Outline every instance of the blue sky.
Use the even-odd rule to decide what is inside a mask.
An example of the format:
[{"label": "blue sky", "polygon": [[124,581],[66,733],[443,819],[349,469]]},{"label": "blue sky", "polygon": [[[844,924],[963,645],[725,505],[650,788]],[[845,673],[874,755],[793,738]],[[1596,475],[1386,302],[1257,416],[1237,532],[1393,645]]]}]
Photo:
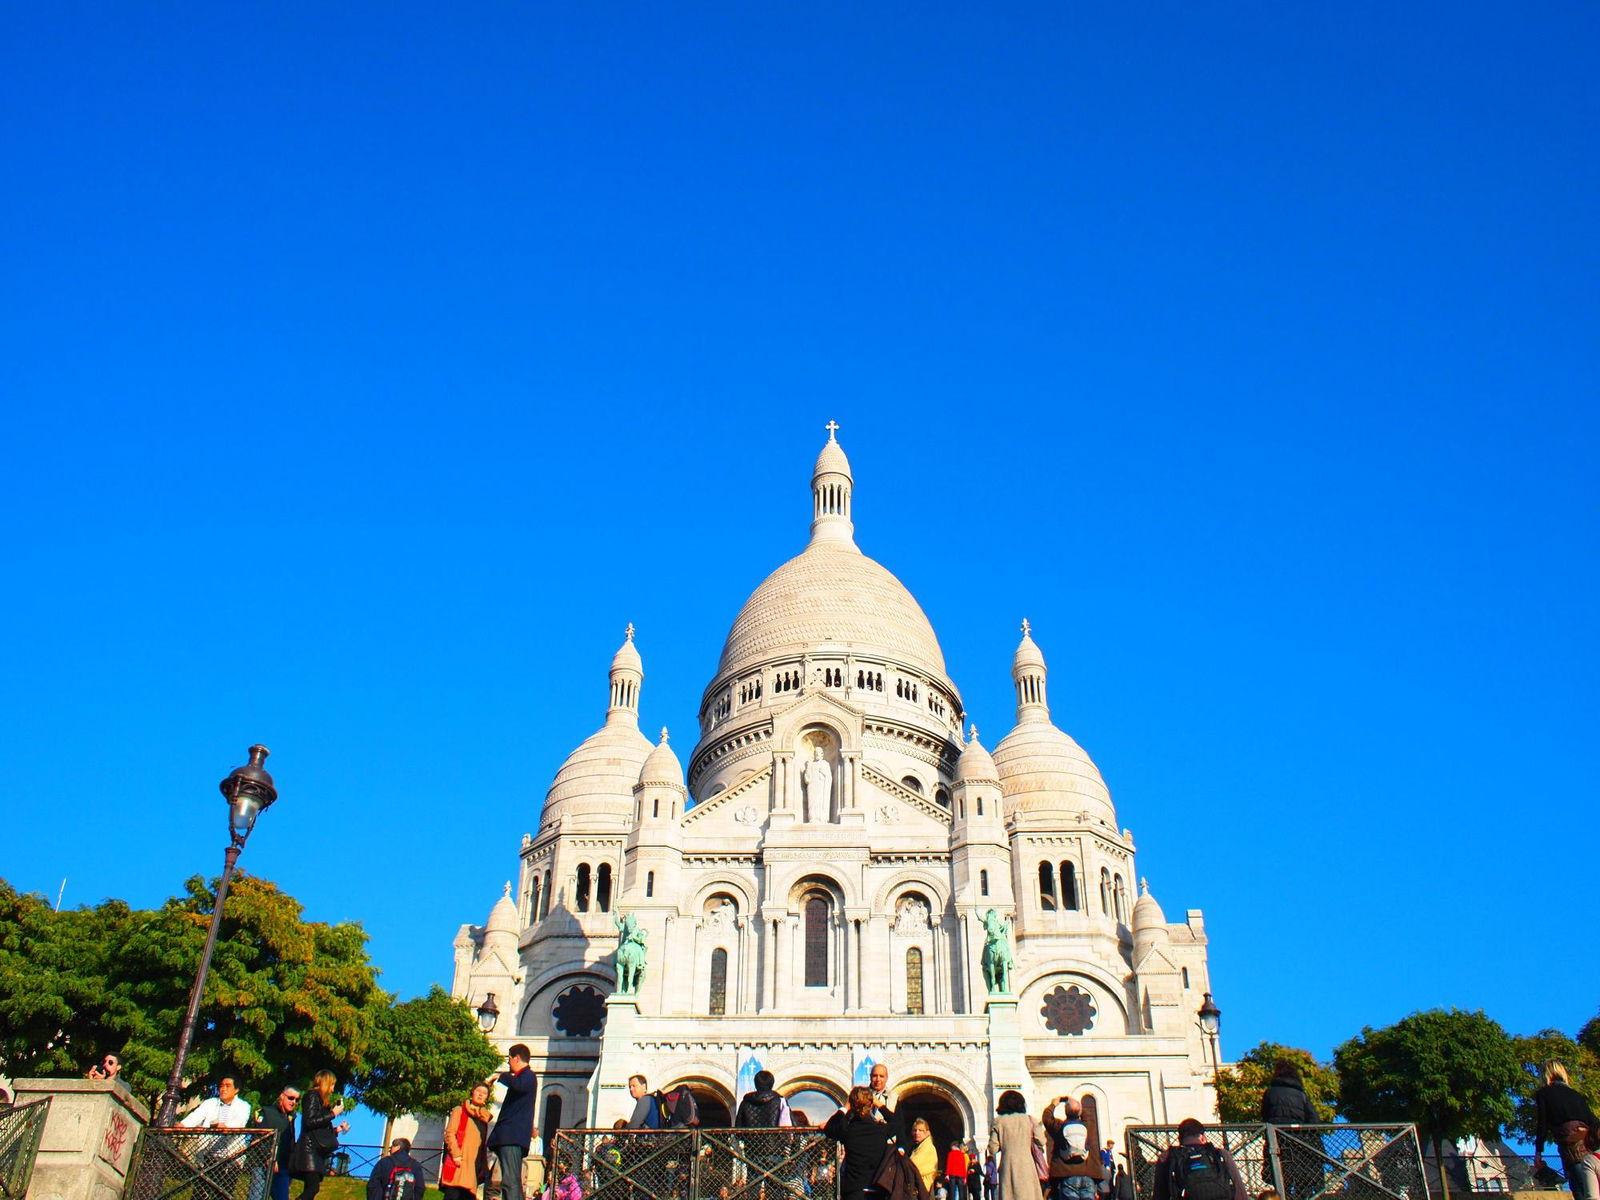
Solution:
[{"label": "blue sky", "polygon": [[0,875],[78,905],[114,895],[151,905],[217,864],[226,835],[215,782],[262,739],[283,792],[244,859],[324,918],[363,921],[388,986],[409,995],[447,978],[456,924],[484,919],[561,758],[602,719],[607,661],[631,619],[646,663],[643,718],[691,743],[698,700],[741,600],[806,537],[808,469],[831,417],[855,465],[858,540],[923,602],[970,711],[992,746],[1013,717],[1008,662],[1025,615],[1050,661],[1054,717],[1097,758],[1168,918],[1205,909],[1227,1053],[1269,1037],[1324,1052],[1359,1029],[1432,1004],[1482,1007],[1515,1031],[1576,1026],[1600,1006],[1600,968],[1568,936],[1586,890],[1597,753],[1597,97],[1592,68],[1600,9],[1579,5],[697,7],[125,6],[14,7],[1,36],[0,399],[5,400],[0,775],[9,827]]}]

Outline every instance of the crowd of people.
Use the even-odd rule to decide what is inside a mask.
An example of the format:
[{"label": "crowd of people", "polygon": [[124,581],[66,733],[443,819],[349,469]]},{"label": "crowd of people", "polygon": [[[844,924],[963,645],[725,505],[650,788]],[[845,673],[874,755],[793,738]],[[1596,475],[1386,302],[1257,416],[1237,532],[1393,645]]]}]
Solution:
[{"label": "crowd of people", "polygon": [[[819,1129],[836,1151],[805,1160],[772,1131],[811,1129],[811,1119],[782,1096],[771,1071],[757,1071],[733,1118],[743,1163],[701,1189],[712,1200],[771,1200],[815,1193],[837,1176],[839,1197],[849,1200],[1133,1200],[1133,1184],[1112,1140],[1100,1141],[1096,1110],[1070,1095],[1056,1097],[1036,1120],[1016,1089],[1000,1093],[984,1156],[960,1128],[935,1131],[926,1119],[891,1106],[888,1066],[879,1062]],[[436,1178],[445,1200],[479,1200],[480,1193],[520,1200],[531,1190],[541,1200],[595,1200],[614,1191],[635,1200],[643,1193],[632,1171],[651,1151],[627,1132],[691,1128],[701,1124],[692,1090],[652,1091],[643,1074],[628,1079],[632,1114],[588,1150],[586,1163],[551,1158],[547,1180],[534,1127],[536,1086],[527,1045],[511,1046],[505,1068],[472,1085],[444,1119],[442,1160]],[[316,1072],[307,1092],[287,1085],[256,1115],[229,1076],[180,1120],[182,1128],[226,1133],[265,1128],[274,1138],[270,1167],[256,1168],[248,1200],[289,1200],[292,1180],[301,1184],[296,1200],[315,1200],[341,1136],[349,1130],[332,1071]],[[1575,1200],[1600,1200],[1600,1123],[1561,1062],[1545,1063],[1542,1086],[1535,1092],[1535,1167],[1542,1167],[1546,1143],[1554,1145]],[[1199,1119],[1180,1122],[1177,1143],[1155,1162],[1151,1177],[1152,1200],[1280,1200],[1270,1191],[1249,1196],[1241,1170],[1224,1147],[1211,1144]],[[367,1200],[421,1200],[427,1177],[407,1138],[395,1138],[370,1173]],[[1279,1062],[1261,1101],[1261,1121],[1275,1126],[1317,1125],[1320,1119],[1292,1063]],[[119,1056],[107,1054],[87,1071],[89,1079],[116,1080],[122,1071]],[[681,1193],[688,1166],[674,1161],[664,1183]],[[495,1086],[505,1089],[497,1115],[490,1108]]]}]

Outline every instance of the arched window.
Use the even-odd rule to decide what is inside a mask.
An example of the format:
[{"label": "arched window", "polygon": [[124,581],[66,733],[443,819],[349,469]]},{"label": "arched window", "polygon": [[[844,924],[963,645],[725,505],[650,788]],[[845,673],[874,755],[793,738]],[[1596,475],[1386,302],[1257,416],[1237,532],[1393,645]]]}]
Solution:
[{"label": "arched window", "polygon": [[540,915],[542,885],[540,875],[536,872],[533,877],[530,887],[530,900],[529,911],[531,920],[537,920]]},{"label": "arched window", "polygon": [[1080,903],[1076,875],[1075,864],[1069,861],[1063,861],[1059,867],[1061,903],[1063,909],[1074,911],[1080,909]]},{"label": "arched window", "polygon": [[1181,970],[1182,987],[1187,990],[1190,986],[1190,979],[1188,967],[1183,967]]},{"label": "arched window", "polygon": [[596,889],[596,906],[599,912],[610,912],[612,894],[612,866],[608,863],[604,863],[599,866]]},{"label": "arched window", "polygon": [[1047,911],[1055,911],[1057,907],[1055,891],[1055,873],[1052,864],[1047,861],[1041,861],[1038,868],[1039,888],[1039,899],[1042,910]]},{"label": "arched window", "polygon": [[917,777],[908,775],[902,778],[902,785],[919,795],[923,795],[923,784]]},{"label": "arched window", "polygon": [[541,918],[548,915],[551,897],[551,871],[545,870],[543,878],[543,893],[540,912]]},{"label": "arched window", "polygon": [[1112,909],[1110,872],[1103,867],[1100,876],[1100,896],[1103,914],[1110,915]]},{"label": "arched window", "polygon": [[923,958],[921,948],[912,947],[907,950],[906,961],[906,981],[907,1013],[914,1015],[922,1015],[924,1011],[923,980]]},{"label": "arched window", "polygon": [[653,871],[649,871],[646,876],[645,893],[646,898],[652,898],[654,892],[655,874]]},{"label": "arched window", "polygon": [[980,894],[983,896],[989,896],[989,879],[987,869],[980,870]]},{"label": "arched window", "polygon": [[831,921],[831,904],[824,895],[813,893],[805,901],[803,910],[805,951],[804,985],[810,987],[826,987],[829,983],[829,928]]},{"label": "arched window", "polygon": [[653,818],[659,818],[659,797],[654,797],[652,800],[652,814]]},{"label": "arched window", "polygon": [[583,863],[578,866],[576,877],[575,898],[575,911],[580,913],[587,912],[589,908],[591,885],[591,869],[589,864]]},{"label": "arched window", "polygon": [[710,963],[710,986],[708,1011],[709,1015],[718,1016],[726,1014],[728,955],[726,949],[719,947],[712,951]]},{"label": "arched window", "polygon": [[983,799],[980,794],[976,799],[976,814],[980,817],[984,815]]},{"label": "arched window", "polygon": [[1115,877],[1113,895],[1115,916],[1118,921],[1125,921],[1125,889],[1122,877],[1118,873]]},{"label": "arched window", "polygon": [[542,1135],[545,1146],[553,1146],[556,1133],[560,1126],[562,1111],[562,1101],[560,1096],[552,1092],[547,1094],[544,1109],[544,1119],[542,1123]]}]

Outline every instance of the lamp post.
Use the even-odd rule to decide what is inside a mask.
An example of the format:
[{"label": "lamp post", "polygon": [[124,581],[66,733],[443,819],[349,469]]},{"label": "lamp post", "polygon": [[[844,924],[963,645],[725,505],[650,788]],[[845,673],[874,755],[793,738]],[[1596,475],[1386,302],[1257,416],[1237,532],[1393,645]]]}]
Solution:
[{"label": "lamp post", "polygon": [[1202,1005],[1198,1012],[1199,1025],[1203,1033],[1211,1043],[1214,1073],[1214,1087],[1220,1112],[1220,1062],[1219,1041],[1221,1010],[1215,1003],[1211,994],[1208,990],[1204,995]]},{"label": "lamp post", "polygon": [[487,994],[483,1003],[477,1008],[476,1013],[481,1031],[486,1035],[492,1033],[498,1021],[499,1011],[493,992]]},{"label": "lamp post", "polygon": [[220,927],[228,888],[239,857],[259,815],[277,799],[277,793],[270,775],[263,765],[270,752],[264,745],[250,746],[248,763],[233,770],[219,785],[229,809],[230,844],[225,852],[225,865],[219,884],[207,936],[191,990],[173,1067],[159,1107],[156,1124],[161,1127],[171,1126],[175,1121],[186,1059],[192,1040],[208,971]]}]

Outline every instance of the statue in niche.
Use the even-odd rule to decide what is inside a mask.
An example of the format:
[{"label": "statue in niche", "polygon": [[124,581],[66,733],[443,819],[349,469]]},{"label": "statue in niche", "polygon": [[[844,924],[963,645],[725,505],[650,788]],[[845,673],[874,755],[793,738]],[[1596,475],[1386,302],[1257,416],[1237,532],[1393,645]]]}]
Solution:
[{"label": "statue in niche", "polygon": [[894,926],[895,932],[902,935],[917,935],[927,932],[930,927],[930,907],[919,897],[903,898],[897,906],[896,918]]},{"label": "statue in niche", "polygon": [[722,897],[719,902],[711,906],[706,919],[707,925],[712,928],[727,928],[732,927],[737,912],[737,908],[733,901],[726,897]]},{"label": "statue in niche", "polygon": [[833,772],[824,755],[824,748],[819,744],[813,746],[813,758],[803,767],[802,776],[806,820],[826,822],[832,819]]}]

